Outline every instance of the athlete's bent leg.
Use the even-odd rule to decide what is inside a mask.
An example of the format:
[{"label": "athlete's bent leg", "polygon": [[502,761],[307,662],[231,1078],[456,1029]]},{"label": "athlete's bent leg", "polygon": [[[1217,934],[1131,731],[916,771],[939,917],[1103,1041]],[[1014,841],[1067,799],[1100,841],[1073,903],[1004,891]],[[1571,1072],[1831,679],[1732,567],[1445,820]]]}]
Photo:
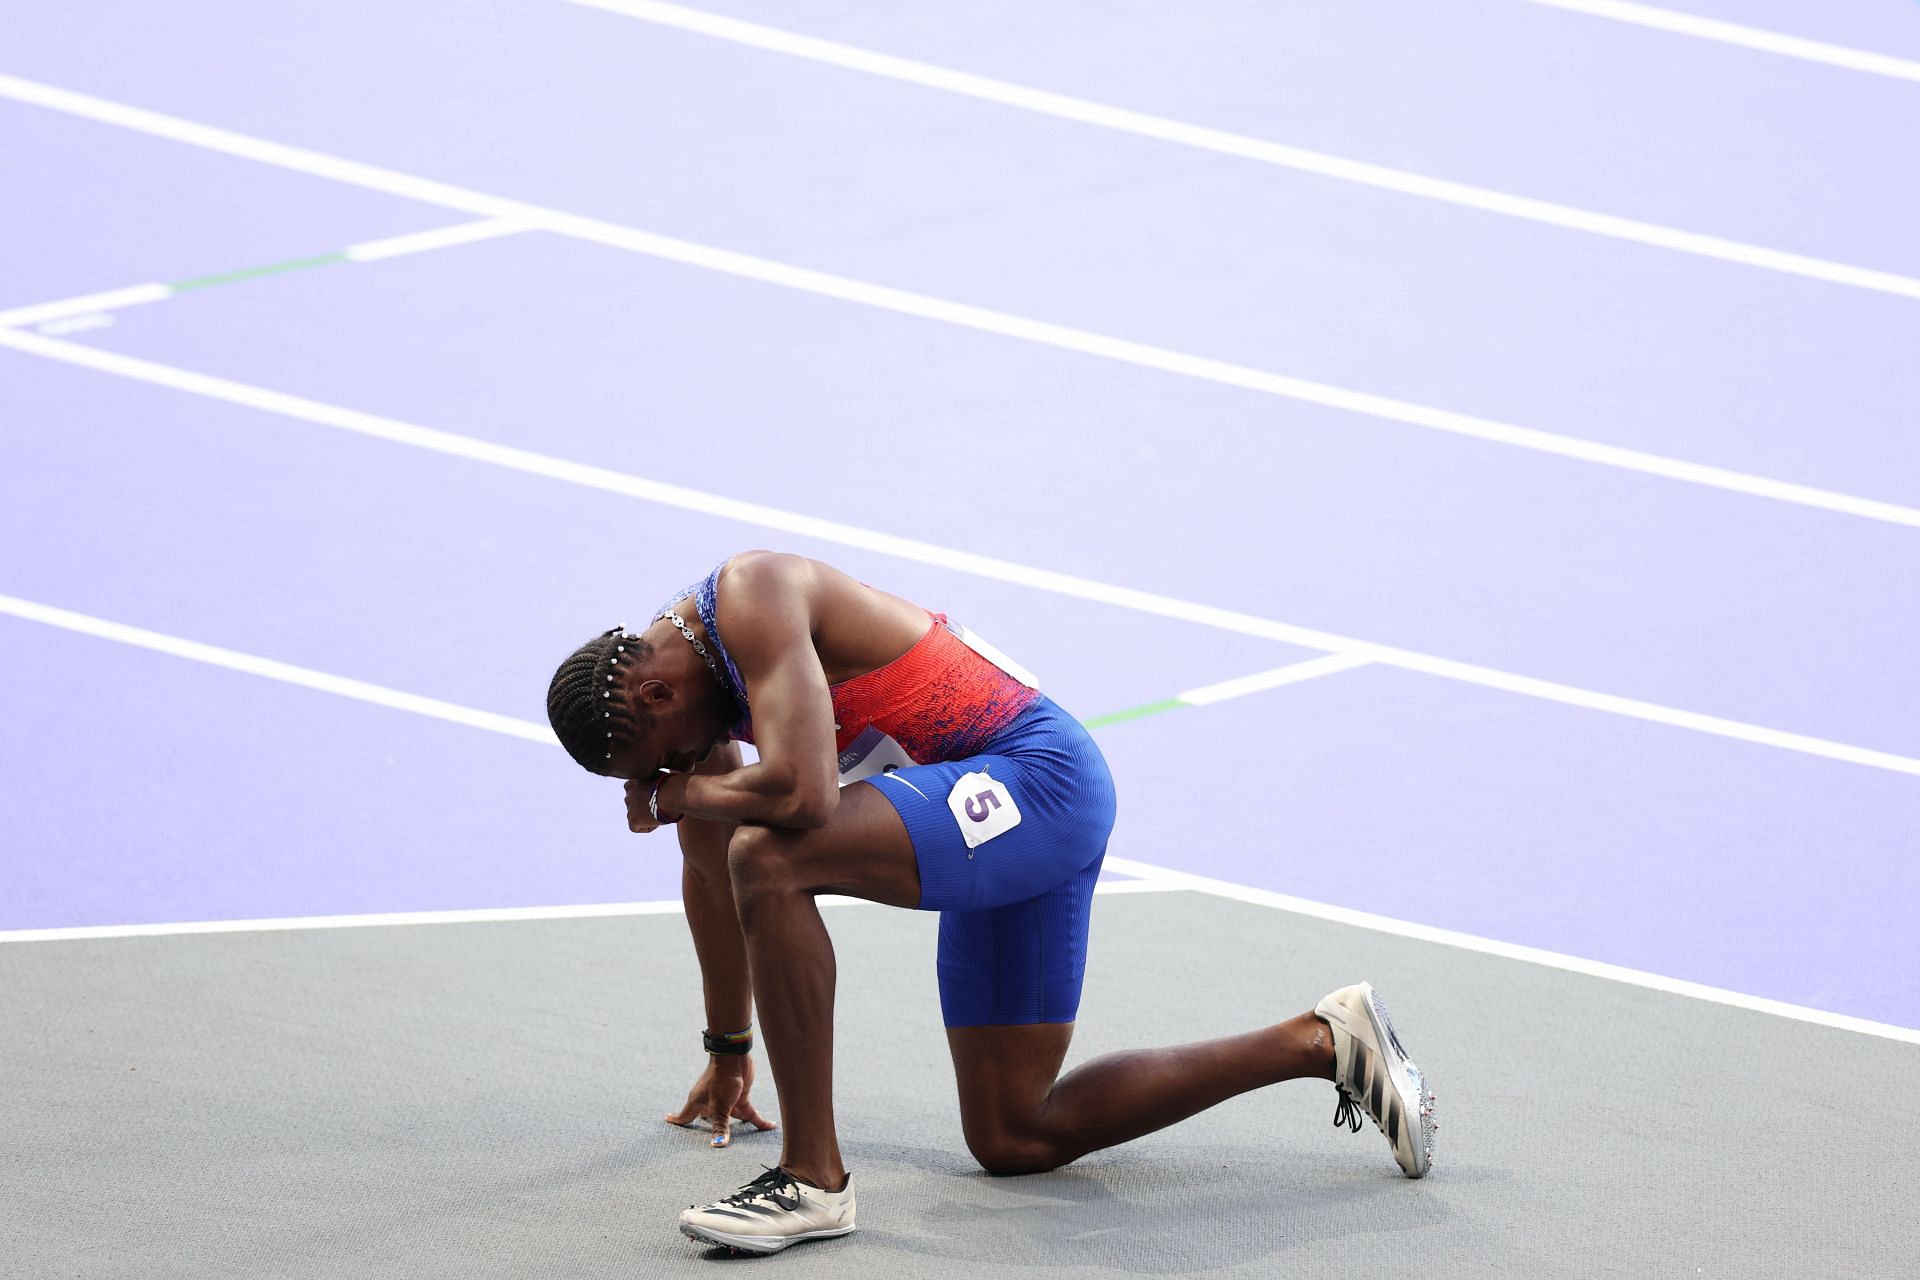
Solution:
[{"label": "athlete's bent leg", "polygon": [[819,893],[837,893],[906,908],[918,906],[921,887],[912,843],[897,811],[866,782],[844,788],[833,818],[821,829],[802,831],[747,825],[739,826],[729,846],[728,869],[745,939],[761,1035],[775,1082],[784,1129],[781,1169],[820,1188],[837,1189],[846,1177],[835,1133],[832,1093],[832,1031],[836,969],[832,945],[813,898]]},{"label": "athlete's bent leg", "polygon": [[1019,1174],[1051,1170],[1092,1152],[1159,1130],[1244,1092],[1295,1078],[1331,1079],[1334,1065],[1333,1040],[1326,1023],[1309,1012],[1277,1025],[1246,1034],[1173,1047],[1110,1053],[1057,1078],[1074,1028],[1071,1023],[948,1028],[948,1035],[959,1086],[963,1131],[971,1153],[990,1174]]}]

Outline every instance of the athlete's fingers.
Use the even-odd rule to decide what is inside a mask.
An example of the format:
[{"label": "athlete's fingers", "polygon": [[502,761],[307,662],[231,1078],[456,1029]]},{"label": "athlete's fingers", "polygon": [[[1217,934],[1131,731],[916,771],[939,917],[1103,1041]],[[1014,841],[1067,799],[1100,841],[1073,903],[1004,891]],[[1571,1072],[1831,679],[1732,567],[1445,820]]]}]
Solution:
[{"label": "athlete's fingers", "polygon": [[728,1146],[731,1140],[731,1122],[725,1111],[721,1109],[713,1122],[713,1136],[711,1140],[711,1146],[715,1148],[722,1148]]},{"label": "athlete's fingers", "polygon": [[664,1117],[665,1122],[683,1127],[691,1126],[703,1117],[705,1101],[697,1087],[688,1096],[686,1103],[680,1111],[667,1113]]},{"label": "athlete's fingers", "polygon": [[765,1131],[777,1128],[777,1122],[764,1117],[748,1100],[742,1099],[733,1112],[733,1117],[750,1123],[758,1130]]}]

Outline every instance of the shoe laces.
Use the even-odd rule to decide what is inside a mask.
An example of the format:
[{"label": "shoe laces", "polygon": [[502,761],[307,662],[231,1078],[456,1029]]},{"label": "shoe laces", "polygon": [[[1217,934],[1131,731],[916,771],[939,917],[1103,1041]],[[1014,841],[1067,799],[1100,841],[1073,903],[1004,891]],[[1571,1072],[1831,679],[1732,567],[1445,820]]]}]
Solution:
[{"label": "shoe laces", "polygon": [[745,1206],[756,1200],[768,1200],[787,1212],[799,1207],[798,1186],[795,1179],[781,1168],[763,1166],[765,1172],[733,1194],[719,1201],[720,1205]]},{"label": "shoe laces", "polygon": [[1360,1130],[1364,1113],[1357,1097],[1349,1091],[1345,1084],[1336,1082],[1338,1099],[1333,1121],[1334,1127],[1347,1126],[1353,1133]]}]

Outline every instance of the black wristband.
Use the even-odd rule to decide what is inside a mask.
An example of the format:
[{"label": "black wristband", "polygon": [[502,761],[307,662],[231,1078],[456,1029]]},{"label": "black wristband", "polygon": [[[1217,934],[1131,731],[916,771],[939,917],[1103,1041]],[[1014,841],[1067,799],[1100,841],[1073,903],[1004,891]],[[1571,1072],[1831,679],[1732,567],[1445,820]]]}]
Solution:
[{"label": "black wristband", "polygon": [[702,1038],[706,1053],[717,1056],[744,1056],[752,1051],[752,1027],[740,1031],[716,1034],[709,1031],[703,1031]]}]

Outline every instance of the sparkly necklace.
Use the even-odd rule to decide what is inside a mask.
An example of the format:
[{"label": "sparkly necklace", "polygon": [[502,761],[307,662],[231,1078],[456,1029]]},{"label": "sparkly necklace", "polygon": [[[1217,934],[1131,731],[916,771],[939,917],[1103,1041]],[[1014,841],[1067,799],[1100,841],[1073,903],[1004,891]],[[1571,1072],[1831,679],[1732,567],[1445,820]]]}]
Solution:
[{"label": "sparkly necklace", "polygon": [[722,672],[714,657],[697,637],[684,619],[676,612],[670,609],[662,612],[659,618],[670,622],[681,633],[703,660],[724,693],[735,700],[739,700],[730,682]]}]

